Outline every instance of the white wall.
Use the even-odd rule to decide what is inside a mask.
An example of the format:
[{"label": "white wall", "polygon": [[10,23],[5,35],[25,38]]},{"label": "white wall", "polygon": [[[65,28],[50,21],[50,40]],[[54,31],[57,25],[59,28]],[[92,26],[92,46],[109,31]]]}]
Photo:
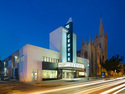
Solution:
[{"label": "white wall", "polygon": [[66,44],[67,40],[66,35],[68,31],[68,30],[62,27],[60,27],[58,28],[52,32],[50,34],[50,49],[56,51],[60,52],[60,57],[61,55],[60,59],[61,57],[61,62],[66,62],[67,60],[67,55],[66,57],[67,53],[66,55],[67,49]]},{"label": "white wall", "polygon": [[24,47],[19,50],[19,57],[23,56],[24,54],[24,61],[23,62],[19,62],[19,80],[22,81],[27,81],[27,45],[24,46]]},{"label": "white wall", "polygon": [[50,49],[56,51],[60,52],[61,50],[62,36],[62,27],[60,27],[58,28],[52,32],[50,34]]},{"label": "white wall", "polygon": [[86,69],[87,75],[89,75],[89,60],[84,58],[78,57],[77,58],[77,63],[80,63],[85,65],[83,66],[87,68]]},{"label": "white wall", "polygon": [[31,45],[27,44],[29,45],[25,45],[27,46],[27,80],[25,81],[32,81],[32,70],[36,69],[37,71],[38,69],[38,81],[41,81],[42,79],[42,61],[43,57],[42,59],[43,56],[54,58],[55,58],[59,59],[60,57],[60,53],[58,52],[43,48]]}]

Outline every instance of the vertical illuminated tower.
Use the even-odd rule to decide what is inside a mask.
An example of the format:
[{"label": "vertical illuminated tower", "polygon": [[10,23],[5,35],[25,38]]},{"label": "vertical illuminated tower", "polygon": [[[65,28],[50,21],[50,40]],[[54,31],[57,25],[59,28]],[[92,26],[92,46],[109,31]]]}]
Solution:
[{"label": "vertical illuminated tower", "polygon": [[67,62],[73,62],[73,25],[72,18],[70,18],[64,27],[65,28],[68,30],[67,35],[67,40],[66,44],[67,50]]},{"label": "vertical illuminated tower", "polygon": [[65,27],[62,27],[62,26],[58,28],[52,32],[50,34],[50,49],[56,51],[60,52],[61,56],[60,59],[61,57],[61,62],[64,63],[69,62],[76,63],[76,55],[77,57],[76,52],[77,47],[76,44],[76,34],[73,33],[73,25],[72,18],[69,18],[68,22],[63,26]]}]

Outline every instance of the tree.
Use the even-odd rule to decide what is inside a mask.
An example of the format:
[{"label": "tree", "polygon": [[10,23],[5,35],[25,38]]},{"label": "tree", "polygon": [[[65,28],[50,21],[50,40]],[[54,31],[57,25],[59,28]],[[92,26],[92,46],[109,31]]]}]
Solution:
[{"label": "tree", "polygon": [[123,64],[123,71],[125,75],[125,64]]},{"label": "tree", "polygon": [[111,60],[108,60],[108,59],[104,62],[100,61],[102,62],[100,63],[102,68],[106,69],[106,70],[108,74],[109,75],[112,69],[112,64]]},{"label": "tree", "polygon": [[108,60],[108,58],[105,62],[104,59],[104,55],[101,61],[100,59],[100,63],[103,68],[106,69],[106,70],[108,74],[109,75],[111,71],[115,71],[115,69],[118,74],[121,70],[122,68],[122,67],[120,63],[121,63],[122,60],[123,62],[124,57],[122,55],[120,59],[119,56],[119,55],[114,55],[116,56],[112,56],[111,59]]},{"label": "tree", "polygon": [[96,71],[94,69],[93,74],[95,77],[96,75]]}]

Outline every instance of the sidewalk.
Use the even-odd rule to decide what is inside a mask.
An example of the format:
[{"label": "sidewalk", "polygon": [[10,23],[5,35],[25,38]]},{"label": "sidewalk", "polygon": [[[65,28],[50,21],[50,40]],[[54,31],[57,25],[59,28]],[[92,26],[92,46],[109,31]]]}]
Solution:
[{"label": "sidewalk", "polygon": [[89,81],[102,79],[100,78],[97,79],[93,77],[88,77],[90,78],[86,77],[85,78],[81,78],[67,79],[53,80],[40,81],[32,82],[27,82],[25,83],[31,84],[42,87],[50,87],[61,86],[73,84],[78,83]]}]

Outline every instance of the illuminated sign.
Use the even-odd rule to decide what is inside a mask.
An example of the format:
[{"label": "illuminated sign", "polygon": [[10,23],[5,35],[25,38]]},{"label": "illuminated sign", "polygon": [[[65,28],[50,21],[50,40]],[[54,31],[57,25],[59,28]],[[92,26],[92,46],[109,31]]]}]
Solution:
[{"label": "illuminated sign", "polygon": [[86,74],[83,72],[79,72],[79,75],[84,76]]},{"label": "illuminated sign", "polygon": [[73,34],[73,23],[72,22],[68,22],[64,27],[68,30],[67,35],[67,40],[66,44],[67,52],[66,51],[67,58],[66,56],[67,60],[66,62],[72,62],[73,60],[73,36],[72,38]]},{"label": "illuminated sign", "polygon": [[69,24],[65,26],[68,30],[69,27]]},{"label": "illuminated sign", "polygon": [[58,63],[58,67],[61,68],[84,68],[84,65],[75,63]]}]

